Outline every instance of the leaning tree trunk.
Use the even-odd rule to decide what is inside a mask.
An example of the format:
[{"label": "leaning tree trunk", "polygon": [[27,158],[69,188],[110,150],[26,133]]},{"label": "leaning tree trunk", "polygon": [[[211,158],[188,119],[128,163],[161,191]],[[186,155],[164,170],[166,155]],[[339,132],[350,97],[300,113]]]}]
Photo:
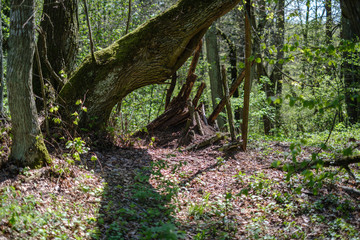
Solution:
[{"label": "leaning tree trunk", "polygon": [[59,101],[63,107],[64,119],[71,119],[71,114],[78,110],[79,106],[75,104],[77,100],[83,100],[83,105],[87,108],[87,112],[79,112],[80,126],[90,129],[103,129],[106,125],[112,109],[115,105],[128,94],[141,87],[152,84],[161,83],[173,75],[178,68],[187,60],[213,21],[232,9],[241,0],[182,0],[163,13],[117,41],[108,47],[95,53],[96,59],[95,63],[89,55],[60,92]]},{"label": "leaning tree trunk", "polygon": [[[37,46],[38,46],[41,62],[41,67],[44,78],[49,80],[55,91],[59,92],[63,86],[63,83],[58,80],[62,80],[57,76],[62,70],[64,74],[69,75],[74,69],[76,57],[78,50],[78,0],[72,0],[61,1],[55,0],[45,0],[44,3],[43,12],[40,25],[39,36]],[[41,96],[41,85],[37,67],[35,64],[34,69],[33,87],[35,95]],[[41,101],[37,101],[37,106],[42,106]]]},{"label": "leaning tree trunk", "polygon": [[41,134],[36,112],[35,103],[32,91],[32,74],[33,60],[35,45],[35,19],[34,15],[35,9],[35,0],[13,0],[11,3],[10,26],[10,31],[7,72],[9,99],[9,105],[12,122],[12,129],[13,139],[10,157],[10,162],[23,167],[28,166],[32,168],[41,166],[46,162],[50,162],[50,158],[46,148]]}]

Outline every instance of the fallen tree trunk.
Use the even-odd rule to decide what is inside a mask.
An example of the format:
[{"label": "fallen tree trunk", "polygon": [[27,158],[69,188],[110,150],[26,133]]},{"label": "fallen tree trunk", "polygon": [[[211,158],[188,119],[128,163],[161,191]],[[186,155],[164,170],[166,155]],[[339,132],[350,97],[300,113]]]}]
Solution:
[{"label": "fallen tree trunk", "polygon": [[221,140],[225,139],[227,136],[227,134],[217,132],[213,137],[208,138],[201,142],[197,144],[194,144],[184,149],[187,151],[190,151],[205,147],[206,147],[213,144],[218,141]]},{"label": "fallen tree trunk", "polygon": [[[78,110],[80,119],[79,126],[95,130],[103,129],[106,125],[113,107],[128,94],[137,89],[147,85],[161,83],[173,75],[176,71],[191,55],[212,22],[235,7],[241,0],[182,0],[163,13],[117,41],[105,49],[95,52],[96,63],[88,56],[60,92],[59,102],[62,107],[64,121],[71,119],[71,114]],[[80,112],[79,107],[75,103],[79,99],[83,100],[83,106],[87,107],[87,112]]]},{"label": "fallen tree trunk", "polygon": [[324,167],[340,167],[345,169],[349,172],[350,171],[351,172],[349,168],[349,165],[357,163],[360,163],[360,155],[354,155],[356,156],[351,156],[339,158],[329,161],[331,160],[322,161],[324,160],[317,160],[315,161],[311,160],[307,160],[300,162],[293,163],[281,164],[275,168],[284,170],[283,169],[287,171],[289,169],[293,169],[292,172],[300,172],[307,169],[310,169],[319,164],[320,164]]}]

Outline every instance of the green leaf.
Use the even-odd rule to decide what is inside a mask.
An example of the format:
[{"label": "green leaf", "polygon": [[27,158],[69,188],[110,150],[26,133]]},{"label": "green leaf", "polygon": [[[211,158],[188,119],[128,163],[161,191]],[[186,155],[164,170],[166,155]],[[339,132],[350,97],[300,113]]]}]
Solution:
[{"label": "green leaf", "polygon": [[255,59],[256,63],[261,63],[261,58],[257,58]]},{"label": "green leaf", "polygon": [[248,196],[249,192],[249,189],[247,188],[245,188],[241,190],[236,196],[242,196],[243,195]]},{"label": "green leaf", "polygon": [[281,104],[282,100],[281,98],[276,98],[274,102],[274,104]]},{"label": "green leaf", "polygon": [[327,150],[328,148],[326,144],[322,143],[321,142],[320,148],[323,150]]},{"label": "green leaf", "polygon": [[232,198],[232,193],[226,193],[225,199],[227,199],[227,200]]},{"label": "green leaf", "polygon": [[281,161],[277,160],[278,161],[273,161],[271,165],[272,168],[277,168],[281,163]]},{"label": "green leaf", "polygon": [[295,97],[290,97],[290,99],[289,103],[290,107],[293,107],[295,105],[297,98]]},{"label": "green leaf", "polygon": [[342,152],[344,156],[351,156],[353,153],[353,149],[350,147],[343,149]]}]

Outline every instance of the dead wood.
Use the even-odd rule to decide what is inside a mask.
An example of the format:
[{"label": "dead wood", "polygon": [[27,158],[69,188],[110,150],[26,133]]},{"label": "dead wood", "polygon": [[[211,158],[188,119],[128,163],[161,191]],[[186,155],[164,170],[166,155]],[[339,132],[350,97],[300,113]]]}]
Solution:
[{"label": "dead wood", "polygon": [[356,197],[360,197],[360,191],[354,188],[343,186],[337,186],[342,189],[346,192],[351,195],[355,195]]},{"label": "dead wood", "polygon": [[203,136],[204,134],[202,125],[200,117],[198,111],[195,111],[195,117],[197,129],[200,135]]},{"label": "dead wood", "polygon": [[317,165],[320,164],[324,167],[339,167],[343,168],[348,171],[349,175],[354,178],[352,173],[349,167],[349,165],[357,163],[360,163],[360,155],[354,155],[356,156],[339,157],[333,160],[324,160],[326,161],[320,160],[313,161],[311,160],[307,160],[300,162],[288,164],[282,164],[275,168],[280,169],[284,169],[295,168],[294,172],[300,172],[304,170],[312,168]]},{"label": "dead wood", "polygon": [[208,125],[207,118],[206,117],[205,108],[204,104],[201,104],[201,115],[202,119],[206,126]]},{"label": "dead wood", "polygon": [[197,144],[194,144],[190,146],[185,149],[187,151],[195,150],[201,148],[203,148],[207,146],[211,145],[220,140],[224,140],[227,135],[227,134],[217,132],[213,137],[208,138],[201,142]]},{"label": "dead wood", "polygon": [[205,82],[201,82],[200,86],[198,87],[197,92],[194,98],[192,103],[194,107],[195,105],[195,108],[198,104],[198,102],[206,86]]},{"label": "dead wood", "polygon": [[[185,84],[182,87],[178,95],[169,103],[168,107],[163,114],[162,114],[157,118],[150,123],[147,127],[148,130],[154,130],[161,127],[163,129],[167,127],[176,125],[182,123],[189,115],[189,109],[186,109],[187,104],[186,103],[189,98],[191,92],[193,88],[195,81],[197,77],[194,73],[198,62],[202,46],[201,40],[198,46],[195,51],[194,56],[190,65],[190,66]],[[200,92],[202,93],[202,89]]]},{"label": "dead wood", "polygon": [[[223,109],[226,103],[226,99],[227,98],[223,97],[220,102],[216,107],[212,113],[207,120],[210,125],[213,125],[216,119],[220,113]],[[235,92],[242,82],[245,76],[245,70],[243,70],[236,80],[237,81],[233,82],[230,88],[229,93],[229,97],[231,97]],[[254,60],[251,64],[252,65],[254,64]]]},{"label": "dead wood", "polygon": [[217,149],[218,151],[222,151],[224,152],[235,149],[242,145],[242,141],[235,141],[231,142],[222,146]]},{"label": "dead wood", "polygon": [[186,126],[185,126],[183,135],[186,135],[190,128],[190,127],[194,125],[194,106],[193,106],[191,101],[189,100],[188,99],[187,104],[188,108],[190,117],[187,119]]},{"label": "dead wood", "polygon": [[236,140],[234,126],[234,122],[232,114],[231,104],[230,100],[229,91],[226,74],[226,70],[224,65],[222,65],[222,78],[224,89],[225,95],[224,93],[225,99],[226,107],[228,119],[229,128],[231,137],[231,140],[234,142]]},{"label": "dead wood", "polygon": [[169,89],[167,91],[165,105],[165,109],[168,109],[168,107],[170,103],[171,97],[175,88],[177,79],[177,74],[175,74],[177,73],[173,74]]}]

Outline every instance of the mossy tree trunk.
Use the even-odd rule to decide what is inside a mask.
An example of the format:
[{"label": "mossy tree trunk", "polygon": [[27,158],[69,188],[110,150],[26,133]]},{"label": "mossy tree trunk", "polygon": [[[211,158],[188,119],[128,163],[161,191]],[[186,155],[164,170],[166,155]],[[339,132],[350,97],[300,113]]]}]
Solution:
[{"label": "mossy tree trunk", "polygon": [[90,129],[103,129],[106,125],[113,107],[128,94],[137,89],[147,85],[161,83],[172,76],[175,72],[191,55],[212,22],[235,7],[241,0],[181,0],[175,5],[157,17],[144,24],[134,31],[126,35],[108,47],[95,53],[96,63],[88,56],[61,91],[59,101],[63,107],[64,119],[71,119],[71,114],[79,110],[75,103],[79,99],[83,100],[83,105],[87,108],[87,112],[80,112],[80,126]]},{"label": "mossy tree trunk", "polygon": [[[208,70],[210,82],[211,93],[211,97],[213,108],[214,110],[218,104],[218,100],[224,97],[220,69],[220,64],[219,49],[217,35],[216,24],[214,23],[207,32],[205,37],[206,41],[206,56],[209,70]],[[222,116],[217,116],[217,122],[220,129],[223,129],[226,122]]]},{"label": "mossy tree trunk", "polygon": [[9,106],[11,115],[13,140],[11,149],[11,153],[9,158],[10,162],[23,167],[28,166],[32,168],[43,166],[45,162],[50,162],[50,158],[46,148],[41,134],[36,112],[35,103],[32,91],[32,74],[33,60],[35,45],[35,19],[34,15],[35,9],[35,0],[13,0],[11,3],[10,26],[9,48],[8,53],[7,78],[9,98]]}]

